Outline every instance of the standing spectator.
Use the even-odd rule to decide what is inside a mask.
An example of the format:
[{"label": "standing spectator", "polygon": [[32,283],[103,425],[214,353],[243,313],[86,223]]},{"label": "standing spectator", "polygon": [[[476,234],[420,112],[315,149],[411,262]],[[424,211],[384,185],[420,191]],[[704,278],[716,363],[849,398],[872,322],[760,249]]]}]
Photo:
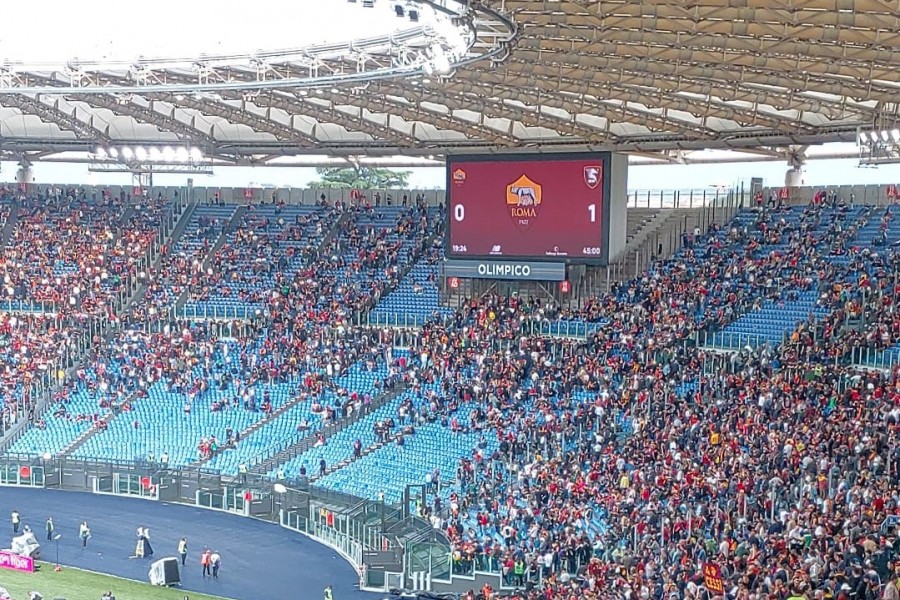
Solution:
[{"label": "standing spectator", "polygon": [[900,579],[896,573],[892,573],[887,584],[885,586],[882,596],[884,600],[900,600],[900,590],[898,590],[898,579]]},{"label": "standing spectator", "polygon": [[212,577],[217,580],[218,574],[221,562],[221,557],[218,551],[214,551],[210,557],[210,561],[212,565]]},{"label": "standing spectator", "polygon": [[82,547],[86,547],[87,542],[91,535],[90,533],[90,529],[87,522],[83,521],[80,525],[79,530],[79,536],[82,541]]},{"label": "standing spectator", "polygon": [[14,534],[18,534],[20,524],[21,520],[20,515],[17,510],[13,510],[11,514],[11,521],[13,528]]},{"label": "standing spectator", "polygon": [[185,566],[188,549],[187,541],[184,537],[179,540],[177,549],[178,553],[181,557],[181,562],[182,566]]},{"label": "standing spectator", "polygon": [[211,553],[209,549],[205,549],[201,556],[202,574],[203,578],[211,575]]},{"label": "standing spectator", "polygon": [[49,517],[46,522],[46,538],[49,542],[52,539],[52,535],[54,530],[54,525],[52,517]]}]

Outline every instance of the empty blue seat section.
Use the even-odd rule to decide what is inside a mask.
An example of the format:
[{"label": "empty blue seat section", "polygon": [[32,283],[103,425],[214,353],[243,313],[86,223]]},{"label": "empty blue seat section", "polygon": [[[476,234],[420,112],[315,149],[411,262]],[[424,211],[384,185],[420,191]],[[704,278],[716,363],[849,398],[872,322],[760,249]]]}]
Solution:
[{"label": "empty blue seat section", "polygon": [[[275,409],[289,400],[297,386],[297,382],[287,381],[258,382],[249,384],[243,378],[243,370],[248,367],[234,364],[258,350],[259,339],[242,347],[236,340],[217,340],[208,368],[202,362],[193,366],[191,373],[195,379],[206,378],[212,383],[204,394],[192,394],[185,388],[173,388],[165,381],[159,381],[149,386],[146,398],[138,398],[132,404],[132,411],[111,420],[108,429],[91,437],[74,452],[74,457],[128,460],[143,459],[153,453],[157,458],[163,453],[168,453],[171,466],[182,466],[195,462],[198,457],[197,447],[201,439],[214,436],[223,442],[227,428],[237,432],[242,431],[265,416],[258,408],[267,392]],[[252,389],[257,408],[253,411],[243,407],[242,392],[248,386]],[[215,382],[217,377],[227,374],[231,376],[224,385]],[[227,406],[212,411],[215,402],[227,402]]]},{"label": "empty blue seat section", "polygon": [[714,347],[739,348],[746,346],[757,347],[768,343],[772,348],[778,345],[797,328],[798,324],[812,317],[820,319],[830,314],[830,310],[817,305],[818,292],[800,292],[794,300],[774,301],[766,300],[759,309],[743,315],[709,338],[708,344]]},{"label": "empty blue seat section", "polygon": [[[486,455],[492,454],[499,447],[496,438],[492,432],[484,435],[484,442],[480,432],[464,433],[454,432],[438,423],[429,423],[416,428],[415,434],[407,436],[402,447],[392,441],[381,448],[318,480],[317,485],[374,500],[383,492],[386,503],[396,503],[400,501],[407,486],[424,484],[427,475],[438,469],[444,479],[452,478],[461,458],[472,456],[473,449],[481,446]],[[449,486],[444,493],[449,494]]]},{"label": "empty blue seat section", "polygon": [[[320,395],[300,402],[240,441],[234,449],[227,449],[211,460],[207,467],[220,470],[225,473],[235,474],[241,464],[251,464],[254,459],[265,458],[306,436],[311,435],[321,427],[322,412],[313,413],[313,403],[323,406],[338,406],[352,394],[356,394],[361,398],[367,394],[374,396],[380,392],[380,384],[388,377],[391,366],[384,361],[371,361],[367,360],[355,363],[342,375],[333,378],[333,386]],[[394,351],[391,359],[397,359],[406,354],[401,351]],[[304,431],[298,431],[298,427],[305,420],[310,426]]]},{"label": "empty blue seat section", "polygon": [[[108,411],[108,402],[122,399],[101,389],[98,384],[97,373],[90,368],[83,371],[83,375],[77,378],[75,383],[66,386],[56,397],[57,401],[53,408],[45,413],[39,426],[30,428],[10,448],[10,452],[43,456],[46,452],[56,456],[79,437],[91,429],[94,423]],[[118,365],[112,365],[113,372],[118,373]]]},{"label": "empty blue seat section", "polygon": [[439,294],[439,266],[437,257],[426,257],[417,262],[400,282],[396,289],[379,302],[375,309],[370,314],[370,320],[373,324],[393,326],[420,326],[431,319],[449,316],[453,311],[449,307],[441,305]]}]

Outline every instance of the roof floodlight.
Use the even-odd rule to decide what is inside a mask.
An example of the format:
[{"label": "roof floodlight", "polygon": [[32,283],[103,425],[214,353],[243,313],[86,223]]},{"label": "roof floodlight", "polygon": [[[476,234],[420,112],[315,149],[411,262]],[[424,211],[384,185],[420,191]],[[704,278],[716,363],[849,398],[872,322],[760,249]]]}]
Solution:
[{"label": "roof floodlight", "polygon": [[134,154],[133,150],[130,147],[126,146],[122,148],[121,152],[123,157],[127,160],[133,159]]},{"label": "roof floodlight", "polygon": [[878,133],[874,131],[873,131],[869,133],[870,138],[872,142],[876,142],[879,140]]},{"label": "roof floodlight", "polygon": [[175,150],[169,146],[165,146],[162,151],[162,159],[167,162],[171,162],[175,160]]},{"label": "roof floodlight", "polygon": [[178,147],[176,150],[176,157],[177,161],[182,162],[187,162],[189,159],[189,152],[187,148],[183,147]]},{"label": "roof floodlight", "polygon": [[863,144],[864,144],[868,141],[868,137],[865,132],[859,132],[858,137],[858,143]]},{"label": "roof floodlight", "polygon": [[194,163],[199,162],[203,160],[203,155],[200,149],[196,147],[192,147],[189,152],[190,158]]},{"label": "roof floodlight", "polygon": [[880,133],[881,139],[886,142],[889,140],[889,132],[883,129]]},{"label": "roof floodlight", "polygon": [[149,149],[149,157],[151,161],[155,162],[159,162],[162,158],[161,153],[159,148],[154,146]]},{"label": "roof floodlight", "polygon": [[104,147],[99,147],[97,148],[96,148],[94,153],[97,158],[103,160],[103,159],[107,158],[107,153]]},{"label": "roof floodlight", "polygon": [[113,147],[109,148],[108,153],[111,158],[115,159],[119,156],[119,152],[117,148]]},{"label": "roof floodlight", "polygon": [[404,7],[398,4],[394,6],[396,16],[400,18],[404,17],[405,13]]},{"label": "roof floodlight", "polygon": [[147,160],[148,154],[147,149],[141,146],[139,146],[134,149],[136,159],[142,162]]},{"label": "roof floodlight", "polygon": [[416,10],[409,10],[408,13],[409,20],[412,22],[418,22],[419,20],[419,12]]},{"label": "roof floodlight", "polygon": [[446,54],[441,47],[435,50],[435,55],[433,61],[434,71],[439,74],[445,74],[449,72],[451,68],[450,62]]},{"label": "roof floodlight", "polygon": [[893,129],[891,132],[891,136],[894,142],[896,142],[900,141],[900,129]]}]

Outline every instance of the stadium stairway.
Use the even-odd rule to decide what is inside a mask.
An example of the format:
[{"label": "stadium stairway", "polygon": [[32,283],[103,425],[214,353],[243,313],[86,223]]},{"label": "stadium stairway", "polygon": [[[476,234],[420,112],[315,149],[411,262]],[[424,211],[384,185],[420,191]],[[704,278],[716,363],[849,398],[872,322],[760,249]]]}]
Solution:
[{"label": "stadium stairway", "polygon": [[[100,423],[89,428],[77,437],[59,453],[58,457],[64,457],[69,456],[85,443],[92,436],[102,430],[100,424],[104,428],[111,420],[117,416],[118,412],[110,410],[105,413],[100,419]],[[137,399],[137,393],[133,392],[126,400],[125,403],[131,403]]]},{"label": "stadium stairway", "polygon": [[[215,242],[210,248],[203,260],[201,264],[201,270],[205,270],[209,266],[210,262],[224,245],[228,239],[228,235],[241,221],[248,209],[248,205],[237,206],[227,223],[224,224]],[[189,299],[191,291],[187,286],[178,299],[174,303],[176,314],[183,310]],[[181,316],[187,317],[182,314]]]},{"label": "stadium stairway", "polygon": [[[371,299],[368,307],[359,316],[361,322],[365,323],[371,315],[378,315],[374,323],[380,326],[391,327],[400,327],[402,322],[406,326],[406,320],[401,321],[401,317],[407,317],[418,326],[421,319],[421,305],[412,314],[399,308],[386,311],[383,305],[391,294],[401,294],[403,287],[410,284],[411,273],[425,260],[424,256],[420,256],[415,260],[406,262],[401,269],[395,285],[386,288],[376,297]],[[440,229],[429,236],[422,243],[422,248],[431,248],[438,239],[444,235],[444,230]],[[429,317],[435,311],[440,310],[441,306],[436,303],[430,305],[426,302],[425,311]],[[385,319],[385,312],[393,313],[393,319],[389,318]]]},{"label": "stadium stairway", "polygon": [[324,235],[317,248],[318,252],[321,253],[322,249],[328,247],[336,238],[342,229],[342,227],[350,220],[352,212],[348,211],[344,211],[339,218],[335,220],[328,232]]},{"label": "stadium stairway", "polygon": [[[244,430],[240,432],[240,438],[245,439],[252,434],[273,422],[279,418],[284,414],[305,400],[301,395],[295,393],[289,401],[284,403],[276,408],[267,416],[254,422]],[[217,454],[205,458],[199,459],[193,464],[196,466],[201,467],[210,462],[219,454],[223,453],[226,449],[222,448]]]},{"label": "stadium stairway", "polygon": [[[150,272],[156,273],[161,265],[165,257],[164,253],[161,251],[163,246],[173,248],[185,231],[191,219],[196,204],[188,202],[181,206],[177,204],[173,205],[171,214],[167,217],[175,223],[171,231],[167,237],[160,237],[159,244],[150,267]],[[121,313],[126,314],[133,305],[141,300],[146,290],[146,284],[142,284],[137,287],[135,291],[123,306]]]},{"label": "stadium stairway", "polygon": [[276,470],[294,458],[309,450],[316,442],[316,433],[322,433],[327,441],[334,434],[363,419],[374,411],[390,402],[406,391],[406,386],[401,383],[391,390],[372,399],[368,412],[355,412],[347,418],[340,419],[324,427],[318,432],[311,432],[270,456],[263,457],[249,466],[249,472],[264,476]]},{"label": "stadium stairway", "polygon": [[10,211],[6,221],[0,233],[0,246],[6,247],[9,242],[18,221],[18,203],[14,202],[10,206]]},{"label": "stadium stairway", "polygon": [[326,465],[325,474],[320,476],[316,473],[309,477],[309,481],[313,483],[319,479],[325,477],[338,470],[346,467],[357,460],[375,452],[388,444],[395,443],[397,439],[403,435],[401,431],[389,436],[386,441],[378,442],[362,448],[360,455],[356,457],[351,454],[348,458],[332,465]]}]

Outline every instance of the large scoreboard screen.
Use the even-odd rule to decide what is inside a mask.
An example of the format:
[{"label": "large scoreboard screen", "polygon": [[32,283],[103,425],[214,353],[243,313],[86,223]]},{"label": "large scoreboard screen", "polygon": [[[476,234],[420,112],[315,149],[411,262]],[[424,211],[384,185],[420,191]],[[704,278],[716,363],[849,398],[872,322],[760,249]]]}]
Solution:
[{"label": "large scoreboard screen", "polygon": [[609,174],[610,153],[578,154],[526,156],[450,156],[447,160],[448,223],[447,256],[454,259],[477,258],[535,259],[580,262],[603,262],[607,259]]}]

